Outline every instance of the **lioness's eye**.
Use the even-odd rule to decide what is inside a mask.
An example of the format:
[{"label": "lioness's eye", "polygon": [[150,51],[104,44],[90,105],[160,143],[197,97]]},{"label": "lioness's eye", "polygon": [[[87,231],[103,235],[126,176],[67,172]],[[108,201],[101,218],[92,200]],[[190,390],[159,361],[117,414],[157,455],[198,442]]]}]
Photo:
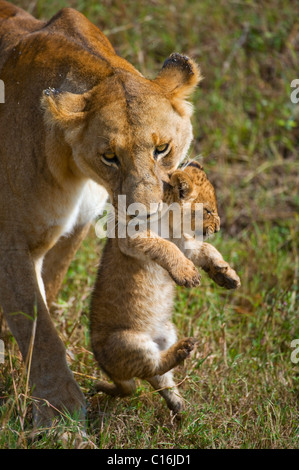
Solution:
[{"label": "lioness's eye", "polygon": [[154,153],[154,157],[156,158],[161,155],[166,153],[169,147],[169,144],[162,144],[164,145],[160,145],[155,148]]},{"label": "lioness's eye", "polygon": [[115,153],[109,152],[102,154],[101,157],[102,161],[108,166],[112,166],[117,167],[119,166],[119,161]]}]

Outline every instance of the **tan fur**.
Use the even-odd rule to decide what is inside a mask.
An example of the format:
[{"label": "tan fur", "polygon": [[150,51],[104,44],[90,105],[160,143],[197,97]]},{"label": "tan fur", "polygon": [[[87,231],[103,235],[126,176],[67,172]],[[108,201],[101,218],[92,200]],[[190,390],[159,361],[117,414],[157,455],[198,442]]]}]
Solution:
[{"label": "tan fur", "polygon": [[[184,170],[178,170],[172,173],[170,182],[173,186],[169,192],[165,192],[164,200],[171,202],[180,200],[179,195],[181,191],[183,194],[183,201],[190,203],[192,209],[198,203],[203,203],[203,234],[205,238],[220,230],[220,219],[218,213],[215,189],[209,180],[201,165],[196,162],[188,162]],[[186,233],[180,240],[173,240],[185,255],[189,259],[197,266],[202,268],[217,284],[228,289],[236,289],[241,285],[239,277],[237,274],[223,258],[221,254],[210,244],[191,239]],[[190,228],[194,229],[194,217]]]},{"label": "tan fur", "polygon": [[[172,369],[189,355],[195,344],[195,338],[185,338],[177,341],[175,328],[171,321],[174,295],[174,280],[178,285],[195,286],[199,284],[200,276],[192,262],[205,269],[215,281],[229,288],[238,287],[239,279],[237,275],[223,259],[220,253],[209,244],[192,240],[193,246],[185,250],[192,263],[184,254],[184,237],[178,240],[165,240],[149,230],[146,238],[144,232],[133,237],[108,239],[102,259],[92,297],[91,310],[91,339],[94,352],[99,364],[113,381],[115,385],[104,382],[97,383],[97,390],[114,395],[127,395],[134,391],[134,377],[148,380],[161,394],[165,399],[169,408],[177,413],[182,409],[183,403],[172,377]],[[203,203],[205,213],[203,226],[205,235],[218,230],[220,222],[218,215],[214,188],[208,180],[202,168],[195,163],[190,165],[183,171],[179,170],[173,173],[164,196],[168,204],[179,202],[182,208],[184,202]],[[174,241],[181,247],[182,251],[173,243]],[[208,207],[211,214],[206,213]]]},{"label": "tan fur", "polygon": [[[36,397],[51,403],[54,407],[42,406],[39,415],[46,419],[58,409],[65,408],[71,412],[84,406],[84,398],[67,366],[64,348],[49,316],[46,299],[52,300],[56,294],[64,273],[90,222],[100,212],[108,193],[113,202],[119,194],[127,195],[127,203],[142,202],[148,209],[151,202],[159,203],[163,196],[161,179],[174,169],[186,154],[192,137],[190,118],[191,108],[186,100],[200,79],[198,68],[191,59],[176,54],[168,58],[156,80],[147,80],[128,62],[117,55],[107,38],[81,14],[70,8],[63,9],[48,22],[39,21],[15,6],[0,0],[0,76],[5,84],[5,104],[0,104],[0,302],[10,328],[20,347],[23,357],[27,357],[33,322],[27,318],[37,314],[37,326],[30,372],[31,383]],[[157,155],[156,147],[169,144],[167,155]],[[107,163],[103,155],[117,155],[117,160]]]}]

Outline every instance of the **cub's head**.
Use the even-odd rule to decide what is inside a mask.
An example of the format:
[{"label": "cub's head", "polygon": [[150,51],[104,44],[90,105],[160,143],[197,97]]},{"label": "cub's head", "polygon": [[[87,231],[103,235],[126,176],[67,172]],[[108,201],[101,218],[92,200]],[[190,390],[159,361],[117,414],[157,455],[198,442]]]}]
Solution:
[{"label": "cub's head", "polygon": [[[146,79],[124,60],[114,59],[101,70],[94,72],[99,74],[99,83],[89,91],[82,94],[78,94],[50,89],[45,91],[42,102],[44,109],[48,136],[52,133],[53,139],[61,138],[66,146],[70,149],[69,154],[70,163],[85,176],[94,180],[106,188],[113,203],[117,204],[117,195],[125,195],[127,205],[137,202],[145,205],[149,214],[151,202],[158,204],[162,201],[163,193],[162,180],[168,179],[168,174],[175,169],[185,157],[192,138],[192,129],[190,119],[193,110],[187,99],[200,80],[200,72],[195,63],[187,57],[173,53],[165,62],[158,76],[153,80]],[[51,143],[46,146],[51,152]]]},{"label": "cub's head", "polygon": [[203,234],[207,237],[220,230],[220,219],[218,215],[215,190],[208,178],[201,165],[194,161],[188,162],[183,170],[177,170],[172,173],[170,180],[170,188],[166,193],[166,198],[165,203],[171,200],[180,204],[186,203],[190,203],[191,209],[191,227],[194,231],[196,213],[194,204],[199,203],[203,204]]}]

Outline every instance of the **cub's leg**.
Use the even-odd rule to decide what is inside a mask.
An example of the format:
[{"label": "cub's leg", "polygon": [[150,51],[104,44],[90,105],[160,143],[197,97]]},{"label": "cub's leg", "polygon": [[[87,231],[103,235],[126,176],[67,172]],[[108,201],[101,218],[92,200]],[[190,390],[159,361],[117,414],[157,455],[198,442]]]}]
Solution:
[{"label": "cub's leg", "polygon": [[195,265],[202,268],[209,276],[212,279],[219,285],[228,289],[236,289],[241,285],[239,276],[237,274],[223,258],[220,252],[210,244],[196,241],[188,241],[188,249],[184,250],[185,254],[188,259],[192,260]]},{"label": "cub's leg", "polygon": [[72,234],[65,237],[61,237],[51,250],[46,255],[43,262],[42,275],[45,287],[47,302],[49,307],[56,297],[66,274],[70,264],[74,257],[82,242],[86,236],[90,228],[90,224],[76,227]]},{"label": "cub's leg", "polygon": [[158,391],[163,398],[164,398],[169,409],[175,413],[179,413],[184,407],[184,402],[177,388],[172,375],[172,371],[169,371],[164,374],[160,376],[160,375],[155,376],[147,379],[149,383],[153,386],[154,389]]},{"label": "cub's leg", "polygon": [[[165,400],[168,408],[176,413],[180,412],[184,406],[184,401],[180,395],[172,376],[172,371],[169,371],[159,377],[159,375],[146,379],[152,385],[154,389],[158,391]],[[133,394],[137,388],[134,379],[126,381],[116,381],[112,384],[104,381],[98,381],[95,387],[97,392],[102,392],[114,396],[124,397]]]},{"label": "cub's leg", "polygon": [[[165,400],[168,407],[171,410],[175,413],[179,413],[184,407],[184,402],[179,392],[173,379],[173,371],[171,370],[162,375],[157,375],[153,377],[147,379],[150,384],[158,391]],[[163,328],[159,328],[155,337],[154,340],[158,345],[161,350],[166,350],[173,346],[177,341],[176,330],[172,322],[171,321],[164,323]]]},{"label": "cub's leg", "polygon": [[135,381],[132,379],[133,380],[121,381],[116,381],[112,384],[104,381],[101,381],[97,382],[95,388],[97,392],[101,391],[109,395],[122,397],[130,395],[134,393],[136,389]]},{"label": "cub's leg", "polygon": [[36,424],[48,424],[54,415],[58,414],[57,410],[67,410],[71,413],[83,411],[85,403],[84,397],[75,381],[67,364],[64,346],[55,329],[40,291],[33,261],[26,247],[19,245],[14,249],[0,250],[0,304],[9,327],[18,344],[25,362],[30,365],[30,382],[33,396],[39,399],[35,414]]},{"label": "cub's leg", "polygon": [[132,380],[135,376],[142,379],[164,374],[176,366],[189,356],[197,340],[193,338],[185,338],[178,341],[169,348],[161,352],[158,346],[149,335],[138,333],[134,331],[126,330],[126,331],[113,333],[102,345],[92,338],[92,345],[95,356],[99,364],[115,383]]},{"label": "cub's leg", "polygon": [[128,237],[124,239],[119,239],[119,246],[122,252],[133,256],[132,251],[138,256],[142,255],[154,261],[166,270],[175,282],[179,285],[187,287],[193,287],[200,284],[200,275],[193,262],[188,259],[175,244],[160,237],[152,231],[148,230],[141,233],[133,237]]}]

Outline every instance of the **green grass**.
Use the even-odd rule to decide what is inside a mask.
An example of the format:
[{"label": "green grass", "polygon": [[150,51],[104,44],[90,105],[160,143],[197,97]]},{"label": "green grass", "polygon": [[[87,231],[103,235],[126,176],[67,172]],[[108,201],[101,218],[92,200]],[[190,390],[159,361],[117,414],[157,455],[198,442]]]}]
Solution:
[{"label": "green grass", "polygon": [[84,13],[106,33],[118,52],[149,77],[154,77],[167,56],[174,51],[189,54],[197,60],[205,78],[194,96],[194,141],[189,155],[203,163],[217,190],[222,229],[211,241],[239,273],[243,285],[234,293],[217,287],[203,272],[201,287],[194,289],[178,288],[174,316],[180,337],[191,335],[199,337],[199,345],[192,357],[176,370],[176,378],[186,402],[186,409],[180,422],[173,420],[160,396],[143,382],[139,382],[136,395],[125,399],[114,399],[92,393],[94,382],[101,374],[91,353],[88,328],[89,299],[102,247],[92,231],[73,262],[53,312],[54,321],[66,346],[71,367],[88,400],[87,435],[79,437],[77,421],[55,424],[46,435],[32,436],[31,397],[26,395],[26,377],[21,375],[23,368],[17,346],[8,333],[5,338],[5,364],[0,366],[0,399],[1,419],[0,448],[153,448],[298,448],[298,365],[291,361],[291,341],[299,336],[298,311],[298,189],[299,107],[290,102],[290,82],[299,76],[299,6],[294,2],[280,0],[235,2],[222,0],[218,2],[184,0],[173,7],[165,0],[146,2],[111,0],[97,1],[48,2],[15,1],[41,18],[49,17],[68,3]]}]

